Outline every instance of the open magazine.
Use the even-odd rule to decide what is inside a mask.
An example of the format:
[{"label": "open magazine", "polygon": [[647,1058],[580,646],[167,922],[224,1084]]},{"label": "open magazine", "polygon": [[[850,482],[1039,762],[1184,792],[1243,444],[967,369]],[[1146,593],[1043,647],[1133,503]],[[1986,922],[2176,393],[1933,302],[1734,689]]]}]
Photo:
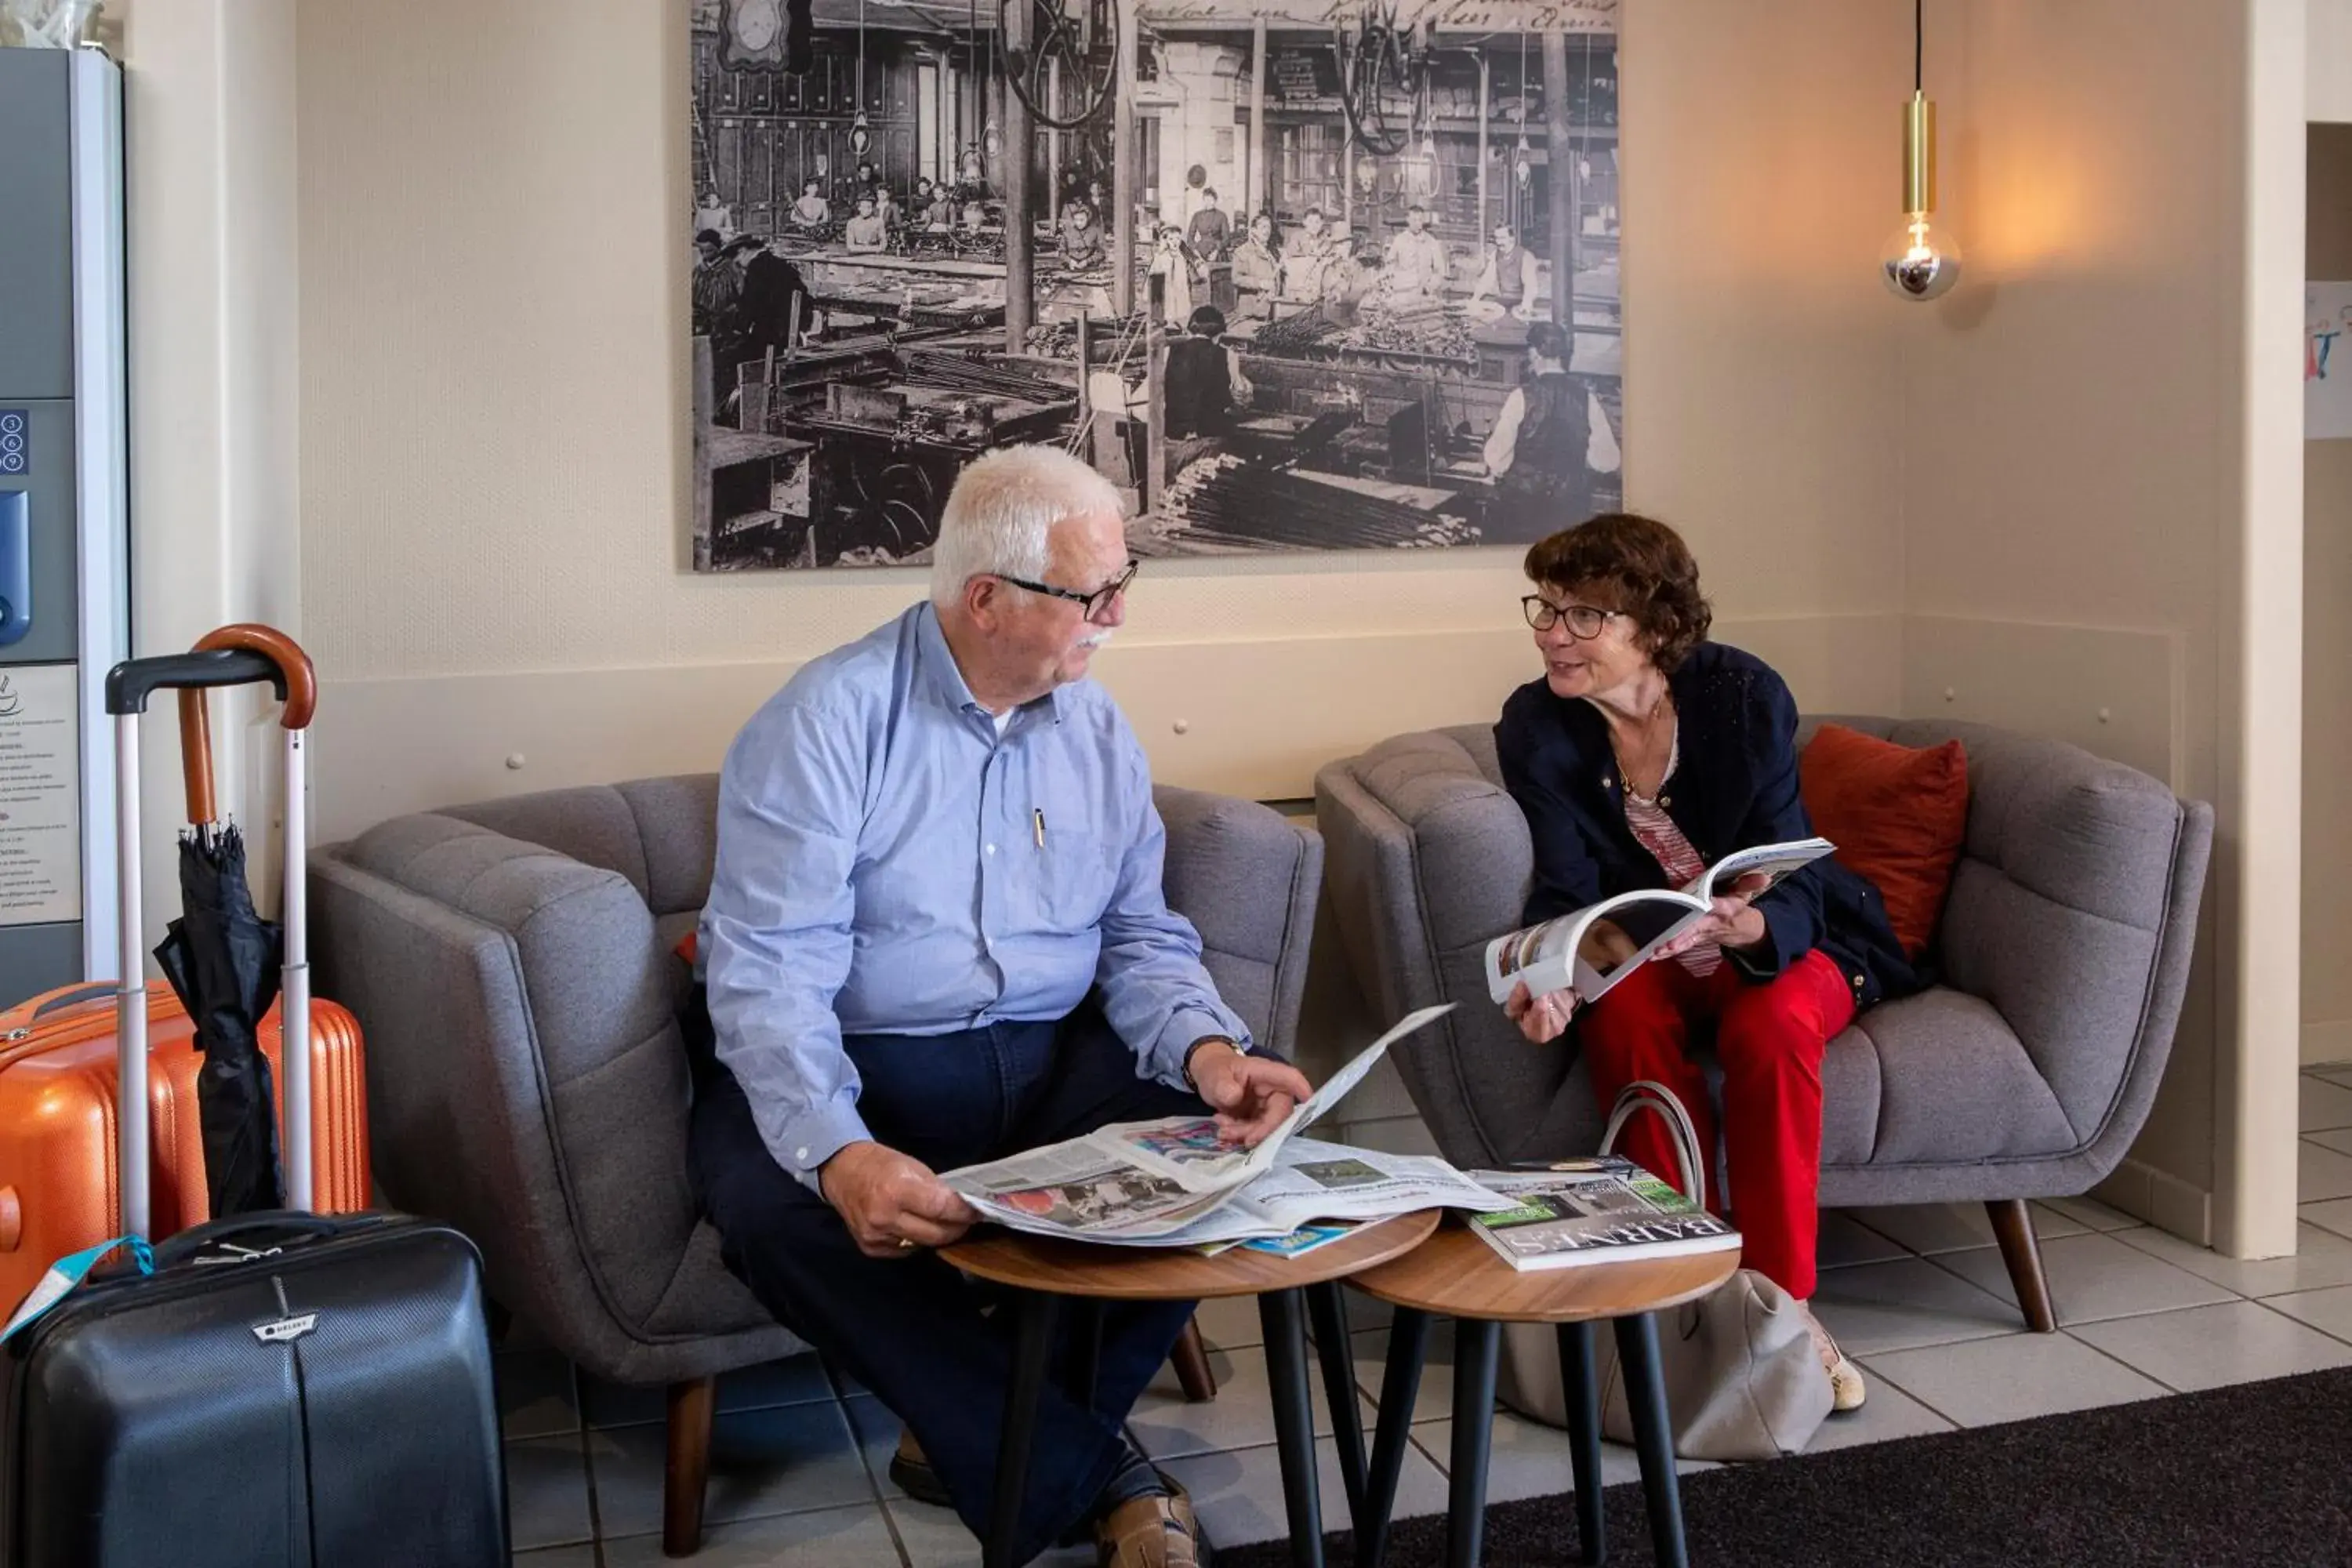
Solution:
[{"label": "open magazine", "polygon": [[[1507,1002],[1516,984],[1525,982],[1532,997],[1572,987],[1581,1004],[1591,1005],[1708,912],[1714,898],[1728,893],[1742,879],[1762,876],[1766,880],[1751,896],[1758,896],[1803,867],[1834,851],[1830,841],[1819,837],[1753,847],[1727,855],[1682,889],[1635,889],[1496,939],[1486,949],[1485,966],[1491,998],[1499,1004]],[[1620,962],[1614,961],[1592,927],[1621,910],[1641,905],[1670,907],[1676,916],[1664,929]]]},{"label": "open magazine", "polygon": [[[1394,1041],[1452,1010],[1449,1003],[1412,1013],[1347,1064],[1253,1149],[1223,1139],[1213,1117],[1181,1117],[1108,1125],[1081,1137],[942,1173],[941,1179],[988,1219],[1035,1234],[1165,1245],[1239,1237],[1179,1236],[1187,1226],[1229,1202],[1245,1185],[1271,1172],[1292,1136],[1330,1110],[1368,1073]],[[1295,1219],[1252,1234],[1281,1234],[1300,1222]]]},{"label": "open magazine", "polygon": [[1510,1196],[1512,1206],[1472,1216],[1469,1228],[1519,1271],[1566,1268],[1635,1256],[1656,1257],[1739,1248],[1741,1237],[1727,1222],[1700,1209],[1670,1184],[1619,1156],[1561,1161],[1541,1171],[1475,1173],[1471,1180]]}]

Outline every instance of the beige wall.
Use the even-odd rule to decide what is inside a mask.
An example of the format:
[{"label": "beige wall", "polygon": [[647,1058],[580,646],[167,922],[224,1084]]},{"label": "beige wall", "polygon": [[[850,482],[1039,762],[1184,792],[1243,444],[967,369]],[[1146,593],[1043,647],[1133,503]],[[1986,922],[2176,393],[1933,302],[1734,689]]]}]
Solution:
[{"label": "beige wall", "polygon": [[[299,11],[304,620],[330,689],[317,742],[322,834],[433,803],[657,769],[709,768],[751,705],[797,661],[870,628],[922,591],[908,572],[698,577],[685,571],[685,45],[677,7],[653,0],[512,0],[505,5],[307,0]],[[1763,15],[1737,0],[1630,8],[1627,89],[1628,490],[1691,531],[1729,626],[1790,666],[1815,707],[1884,708],[1895,702],[1899,426],[1883,301],[1848,258],[1877,242],[1888,178],[1886,71],[1900,64],[1900,28],[1857,0],[1806,0]],[[1496,551],[1153,564],[1102,675],[1129,706],[1163,777],[1266,795],[1306,794],[1316,763],[1413,724],[1488,718],[1524,671],[1514,553]]]},{"label": "beige wall", "polygon": [[[2352,1061],[2352,968],[2340,961],[2352,941],[2352,881],[2338,869],[2352,861],[2352,438],[2305,443],[2305,815],[2303,1056],[2306,1061]],[[2306,275],[2311,279],[2352,279],[2352,124],[2313,124],[2308,137]]]},{"label": "beige wall", "polygon": [[2352,0],[2306,0],[2308,37],[2306,55],[2307,118],[2314,121],[2352,122]]},{"label": "beige wall", "polygon": [[[2240,795],[2243,669],[2237,659],[2247,474],[2249,237],[2252,26],[2269,0],[2089,0],[2063,6],[1989,0],[1932,10],[1927,68],[1943,121],[1944,205],[1964,245],[1970,272],[1959,291],[1905,320],[1906,701],[1917,711],[1948,710],[2069,738],[2155,771],[2181,793],[2221,804],[2221,834],[2198,972],[2157,1109],[2114,1194],[2189,1235],[2206,1234],[2208,1198],[2225,1185],[2215,1152],[2230,1143],[2219,1116],[2239,1068],[2217,1052],[2246,983],[2230,964],[2231,878],[2250,850]],[[2255,1089],[2269,1112],[2292,1108],[2292,1076]]]},{"label": "beige wall", "polygon": [[[317,746],[321,836],[436,801],[712,763],[743,713],[800,659],[867,628],[921,591],[910,574],[698,578],[684,570],[684,37],[665,0],[138,4],[124,44],[134,72],[136,384],[144,638],[163,647],[218,618],[295,615],[329,681]],[[1945,116],[1946,207],[1971,248],[1969,285],[1925,311],[1887,301],[1866,268],[1891,215],[1906,16],[1870,0],[1635,0],[1625,11],[1628,493],[1691,532],[1731,635],[1784,665],[1808,707],[1965,713],[2071,736],[2224,803],[2220,883],[2259,859],[2243,788],[2241,519],[2249,515],[2247,353],[2255,91],[2250,36],[2301,24],[2302,0],[1986,0],[1931,10],[1930,79]],[[1132,626],[1102,667],[1168,778],[1273,795],[1302,793],[1316,762],[1402,728],[1486,717],[1525,668],[1507,552],[1155,565]],[[2118,1196],[2201,1235],[2210,1194],[2266,1171],[2247,1130],[2279,1110],[2215,1042],[2249,1033],[2240,921],[2210,942],[2161,1106]],[[299,428],[299,552],[290,526],[294,458],[270,434]],[[213,427],[189,413],[226,388],[231,416]]]}]

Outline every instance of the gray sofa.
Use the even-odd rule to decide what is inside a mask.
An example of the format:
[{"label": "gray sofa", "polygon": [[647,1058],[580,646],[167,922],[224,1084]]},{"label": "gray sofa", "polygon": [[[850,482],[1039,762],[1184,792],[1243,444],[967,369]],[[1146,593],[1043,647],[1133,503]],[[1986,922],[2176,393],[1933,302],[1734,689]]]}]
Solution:
[{"label": "gray sofa", "polygon": [[[2055,1327],[2025,1199],[2084,1194],[2115,1169],[2148,1116],[2183,999],[2211,836],[2210,806],[2180,801],[2153,778],[2064,744],[1970,725],[1841,718],[1846,725],[1916,748],[1958,737],[1967,752],[1970,795],[1966,837],[1934,948],[1942,984],[1867,1011],[1831,1043],[1824,1059],[1823,1206],[1837,1207],[1954,1201],[1985,1202],[2028,1321],[2043,1331]],[[1354,984],[1381,1016],[1448,1000],[1461,1009],[1393,1048],[1408,1089],[1445,1156],[1465,1166],[1591,1151],[1603,1130],[1581,1065],[1571,1049],[1532,1047],[1487,997],[1481,972],[1483,944],[1518,925],[1533,868],[1525,818],[1500,784],[1491,728],[1468,726],[1397,737],[1319,772],[1316,805],[1328,851],[1326,904]]]},{"label": "gray sofa", "polygon": [[[352,1009],[366,1034],[370,1125],[378,1184],[394,1206],[454,1222],[482,1247],[491,1295],[590,1373],[616,1382],[667,1385],[670,1394],[665,1548],[679,1555],[698,1545],[716,1374],[803,1349],[720,1264],[717,1235],[696,1214],[686,1168],[689,1077],[676,1016],[691,978],[674,949],[707,898],[715,846],[716,775],[697,775],[534,795],[395,819],[314,855],[310,886],[315,991]],[[1292,1055],[1323,858],[1314,829],[1253,803],[1166,787],[1154,793],[1169,833],[1165,891],[1200,930],[1211,974],[1264,1046]]]}]

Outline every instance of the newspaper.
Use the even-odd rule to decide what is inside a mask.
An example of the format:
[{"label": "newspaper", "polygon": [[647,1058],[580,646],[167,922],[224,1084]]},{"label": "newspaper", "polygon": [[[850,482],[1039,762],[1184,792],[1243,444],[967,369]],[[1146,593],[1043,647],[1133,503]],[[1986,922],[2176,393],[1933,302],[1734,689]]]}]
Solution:
[{"label": "newspaper", "polygon": [[1477,1214],[1512,1206],[1516,1199],[1471,1179],[1441,1159],[1390,1153],[1300,1137],[1288,1142],[1276,1166],[1229,1194],[1226,1202],[1174,1231],[1147,1239],[1118,1235],[1086,1238],[1116,1244],[1204,1247],[1288,1235],[1318,1221],[1370,1221],[1433,1207],[1455,1207]]},{"label": "newspaper", "polygon": [[[1151,1245],[1182,1245],[1197,1240],[1240,1239],[1221,1235],[1172,1239],[1188,1226],[1233,1199],[1244,1186],[1276,1173],[1277,1160],[1296,1133],[1328,1111],[1368,1073],[1394,1041],[1452,1010],[1449,1004],[1412,1013],[1347,1064],[1253,1149],[1222,1138],[1213,1117],[1182,1117],[1109,1125],[1079,1138],[942,1173],[941,1179],[989,1220],[1037,1234]],[[1282,1234],[1318,1214],[1247,1233],[1252,1236]]]}]

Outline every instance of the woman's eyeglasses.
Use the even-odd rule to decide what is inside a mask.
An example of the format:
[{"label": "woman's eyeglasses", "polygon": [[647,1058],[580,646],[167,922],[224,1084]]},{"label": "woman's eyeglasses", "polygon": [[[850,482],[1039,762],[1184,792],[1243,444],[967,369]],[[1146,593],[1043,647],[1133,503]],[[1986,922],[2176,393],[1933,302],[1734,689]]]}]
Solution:
[{"label": "woman's eyeglasses", "polygon": [[1605,611],[1590,605],[1561,606],[1555,605],[1537,594],[1521,598],[1525,618],[1531,628],[1538,632],[1549,631],[1565,619],[1571,636],[1580,640],[1589,640],[1598,636],[1609,621],[1622,612]]},{"label": "woman's eyeglasses", "polygon": [[1001,581],[1032,592],[1076,603],[1085,606],[1085,618],[1089,622],[1098,622],[1118,595],[1129,587],[1139,568],[1139,562],[1130,559],[1122,574],[1110,583],[1088,594],[994,573]]}]

